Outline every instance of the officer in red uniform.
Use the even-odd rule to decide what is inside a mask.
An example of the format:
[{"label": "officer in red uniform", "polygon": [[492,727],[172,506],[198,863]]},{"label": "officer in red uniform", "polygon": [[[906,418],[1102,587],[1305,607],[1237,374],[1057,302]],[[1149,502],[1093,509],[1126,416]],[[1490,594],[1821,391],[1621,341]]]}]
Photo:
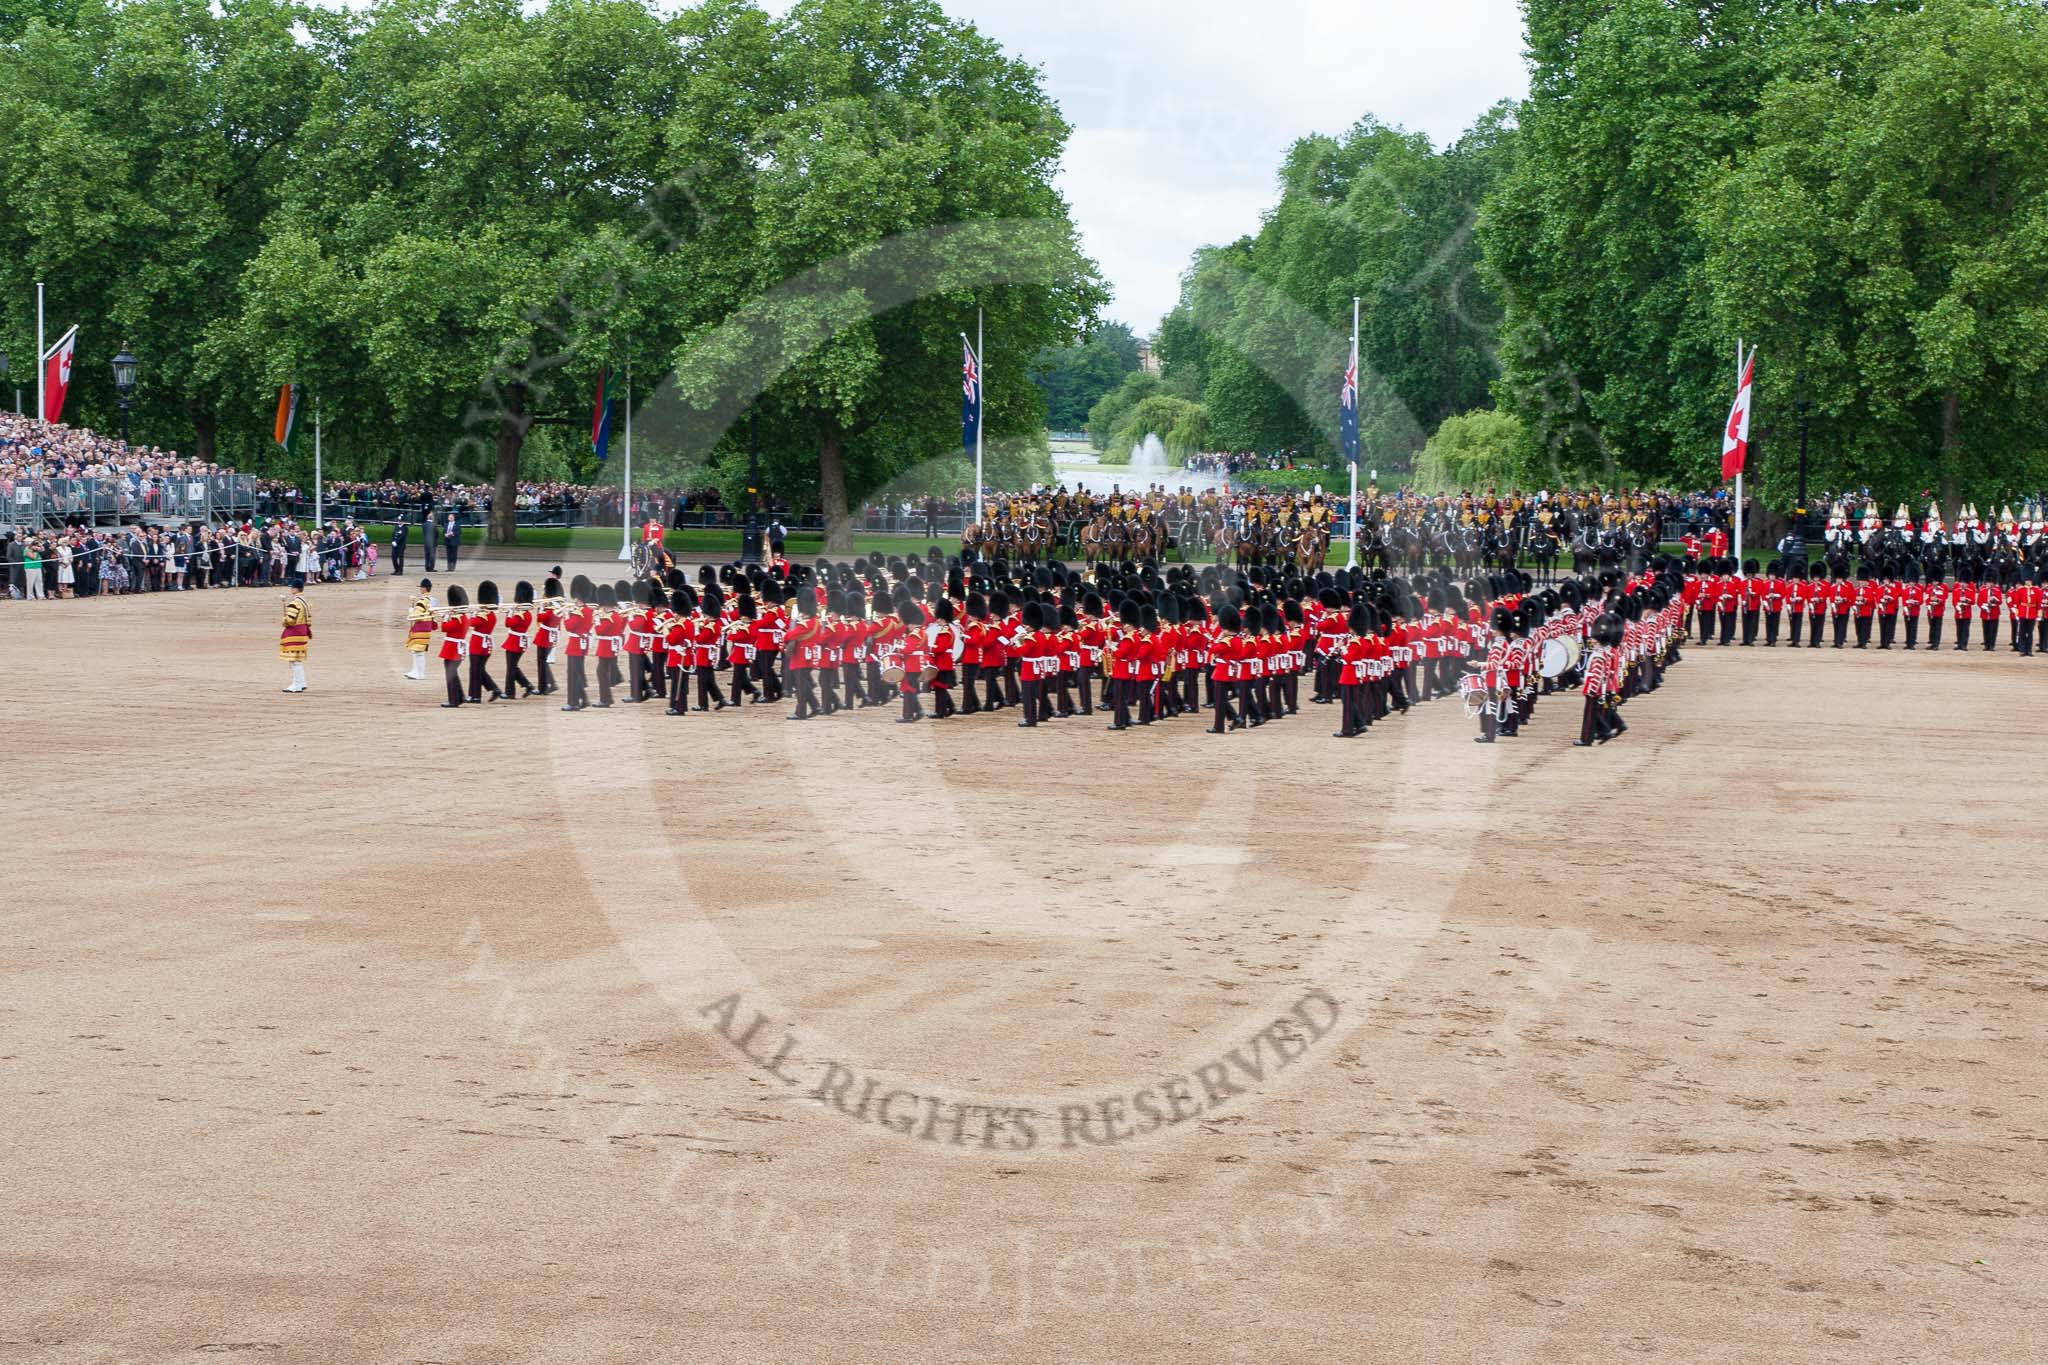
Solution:
[{"label": "officer in red uniform", "polygon": [[1863,649],[1868,647],[1880,592],[1879,584],[1872,578],[1870,569],[1866,566],[1858,571],[1854,602],[1855,615],[1856,649]]},{"label": "officer in red uniform", "polygon": [[1784,609],[1788,598],[1790,585],[1786,577],[1784,563],[1774,560],[1768,565],[1762,591],[1762,605],[1765,647],[1775,647],[1778,642]]},{"label": "officer in red uniform", "polygon": [[477,588],[478,605],[468,618],[470,632],[467,653],[469,664],[469,684],[468,701],[472,704],[480,703],[483,692],[488,692],[492,701],[503,700],[503,694],[488,670],[497,622],[498,590],[494,582],[485,579]]},{"label": "officer in red uniform", "polygon": [[1897,621],[1902,599],[1901,583],[1888,576],[1879,582],[1877,609],[1879,644],[1881,650],[1891,650],[1896,635]]},{"label": "officer in red uniform", "polygon": [[1920,619],[1927,602],[1927,587],[1921,580],[1919,564],[1910,562],[1906,565],[1904,581],[1899,585],[1899,607],[1904,626],[1904,650],[1916,650]]},{"label": "officer in red uniform", "polygon": [[1340,705],[1340,728],[1333,737],[1352,739],[1369,727],[1374,717],[1368,704],[1367,687],[1375,653],[1373,639],[1375,622],[1371,608],[1359,605],[1352,608],[1347,619],[1342,620],[1346,630],[1337,647],[1336,672]]},{"label": "officer in red uniform", "polygon": [[1848,626],[1857,606],[1858,596],[1856,585],[1848,568],[1842,567],[1837,570],[1829,591],[1831,616],[1833,627],[1833,647],[1840,650],[1846,646]]},{"label": "officer in red uniform", "polygon": [[587,708],[590,704],[588,698],[587,659],[594,655],[595,614],[591,604],[593,589],[589,580],[581,574],[572,579],[570,594],[573,603],[563,617],[565,656],[568,662],[565,704],[561,710],[572,712]]},{"label": "officer in red uniform", "polygon": [[1232,706],[1231,698],[1235,689],[1236,671],[1243,646],[1240,632],[1243,626],[1242,616],[1236,608],[1224,602],[1217,611],[1218,633],[1208,647],[1209,668],[1212,681],[1210,699],[1214,715],[1211,731],[1219,734],[1243,728],[1245,723]]},{"label": "officer in red uniform", "polygon": [[660,642],[663,657],[668,699],[667,715],[685,716],[689,709],[689,685],[693,672],[693,650],[695,595],[686,583],[678,582],[670,605],[672,610],[662,623]]},{"label": "officer in red uniform", "polygon": [[564,592],[559,578],[550,576],[545,582],[542,591],[542,600],[536,613],[533,646],[537,667],[539,695],[550,695],[558,690],[552,670],[552,656],[559,643],[563,616],[561,602]]},{"label": "officer in red uniform", "polygon": [[2022,582],[2011,591],[2010,599],[2014,620],[2013,645],[2022,657],[2032,657],[2035,646],[2036,627],[2042,616],[2044,595],[2038,581],[2038,570],[2028,568],[2023,571]]},{"label": "officer in red uniform", "polygon": [[1982,631],[1983,649],[1987,652],[1994,652],[2005,608],[2005,589],[1996,576],[1998,569],[1994,567],[1990,576],[1976,587],[1975,604]]},{"label": "officer in red uniform", "polygon": [[1110,656],[1112,722],[1104,728],[1113,732],[1130,729],[1130,707],[1140,673],[1144,644],[1138,635],[1139,610],[1136,601],[1126,598],[1116,606],[1119,627],[1107,644]]},{"label": "officer in red uniform", "polygon": [[883,631],[876,632],[873,638],[878,645],[892,648],[900,642],[902,676],[898,684],[902,709],[896,723],[913,723],[924,718],[920,693],[923,686],[923,675],[930,657],[924,633],[925,613],[917,603],[905,600],[898,610],[896,619]]},{"label": "officer in red uniform", "polygon": [[522,660],[533,642],[536,631],[533,607],[534,594],[530,582],[522,580],[515,585],[514,608],[503,618],[506,634],[501,648],[506,662],[503,692],[508,699],[514,696],[515,688],[522,689],[525,697],[534,696],[536,689],[523,673]]},{"label": "officer in red uniform", "polygon": [[1752,647],[1756,639],[1766,585],[1758,561],[1752,559],[1746,562],[1746,573],[1739,584],[1742,626],[1742,646]]},{"label": "officer in red uniform", "polygon": [[1956,626],[1955,650],[1966,651],[1969,643],[1970,624],[1976,613],[1976,590],[1973,584],[1957,579],[1950,584],[1948,590],[1948,604]]},{"label": "officer in red uniform", "polygon": [[464,704],[466,696],[462,678],[462,661],[466,657],[469,638],[468,599],[466,590],[459,585],[453,585],[448,589],[446,610],[436,625],[442,637],[437,656],[443,663],[448,700],[441,704],[441,709],[456,709]]}]

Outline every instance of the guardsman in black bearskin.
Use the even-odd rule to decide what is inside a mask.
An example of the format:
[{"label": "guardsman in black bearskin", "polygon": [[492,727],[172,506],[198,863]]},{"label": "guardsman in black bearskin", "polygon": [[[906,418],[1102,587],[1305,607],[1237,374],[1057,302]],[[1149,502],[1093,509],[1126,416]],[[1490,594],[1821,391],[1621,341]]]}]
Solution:
[{"label": "guardsman in black bearskin", "polygon": [[549,576],[543,585],[543,599],[536,614],[536,629],[534,643],[538,677],[538,691],[542,696],[550,695],[558,690],[552,670],[552,662],[561,638],[564,615],[562,610],[564,591],[558,576]]},{"label": "guardsman in black bearskin", "polygon": [[732,673],[732,705],[740,705],[741,696],[746,695],[758,703],[761,699],[753,681],[756,654],[754,630],[758,615],[757,605],[742,584],[741,590],[734,602],[732,616],[724,625],[724,648]]},{"label": "guardsman in black bearskin", "polygon": [[928,661],[924,630],[926,622],[924,609],[906,594],[898,603],[897,618],[902,628],[895,634],[902,644],[901,664],[902,676],[898,684],[902,711],[896,723],[914,723],[923,719],[924,715],[920,694]]},{"label": "guardsman in black bearskin", "polygon": [[1041,605],[1034,600],[1026,600],[1021,609],[1021,650],[1023,656],[1019,661],[1020,701],[1023,714],[1017,723],[1020,728],[1035,728],[1039,723],[1044,684],[1039,675],[1038,639],[1044,624]]},{"label": "guardsman in black bearskin", "polygon": [[1750,559],[1745,562],[1745,576],[1740,586],[1742,646],[1753,647],[1757,637],[1765,583],[1758,560]]},{"label": "guardsman in black bearskin", "polygon": [[779,665],[781,645],[788,624],[783,587],[771,577],[764,576],[762,582],[762,606],[756,619],[754,678],[760,690],[758,701],[763,704],[779,703],[783,698]]},{"label": "guardsman in black bearskin", "polygon": [[1507,684],[1509,657],[1513,638],[1514,614],[1505,606],[1495,606],[1489,623],[1492,633],[1484,663],[1484,676],[1488,699],[1481,717],[1482,734],[1475,739],[1480,743],[1494,743],[1500,735],[1514,736],[1514,701]]},{"label": "guardsman in black bearskin", "polygon": [[463,683],[463,661],[467,653],[469,629],[467,610],[469,604],[466,590],[461,585],[450,585],[447,594],[447,605],[438,624],[442,639],[439,656],[443,664],[448,700],[441,704],[442,709],[455,709],[465,704],[466,692]]},{"label": "guardsman in black bearskin", "polygon": [[1219,734],[1244,728],[1245,722],[1233,709],[1231,701],[1242,643],[1241,634],[1243,623],[1239,609],[1220,599],[1211,606],[1220,630],[1209,649],[1211,681],[1210,700],[1214,715],[1211,731]]},{"label": "guardsman in black bearskin", "polygon": [[949,719],[957,713],[951,693],[958,682],[956,660],[960,653],[958,628],[956,624],[954,600],[946,596],[936,594],[930,606],[931,620],[925,628],[930,667],[936,670],[931,685],[934,700],[933,713],[935,720]]},{"label": "guardsman in black bearskin", "polygon": [[499,604],[499,593],[494,581],[486,580],[480,583],[477,590],[478,608],[470,617],[470,636],[468,646],[469,674],[469,703],[481,703],[483,692],[488,692],[492,701],[503,700],[503,694],[488,670],[497,622],[496,608]]},{"label": "guardsman in black bearskin", "polygon": [[1782,625],[1783,614],[1789,588],[1783,562],[1775,560],[1766,565],[1766,579],[1763,598],[1765,646],[1770,648],[1777,645]]},{"label": "guardsman in black bearskin", "polygon": [[697,681],[698,711],[724,710],[729,704],[717,680],[718,661],[723,641],[722,609],[723,601],[716,588],[708,585],[700,598],[693,626],[693,664]]},{"label": "guardsman in black bearskin", "polygon": [[663,621],[659,642],[665,670],[664,678],[668,700],[665,715],[686,716],[689,709],[689,686],[694,673],[695,594],[678,572],[670,578],[669,611]]},{"label": "guardsman in black bearskin", "polygon": [[522,579],[515,585],[513,610],[507,613],[504,622],[506,634],[502,647],[505,663],[504,696],[513,698],[517,688],[524,697],[532,697],[536,689],[524,674],[522,664],[527,650],[531,647],[536,626],[533,608],[534,595],[531,583]]},{"label": "guardsman in black bearskin", "polygon": [[1890,570],[1881,570],[1881,580],[1878,585],[1877,617],[1879,645],[1879,650],[1890,650],[1894,645],[1901,603],[1900,584],[1891,574]]},{"label": "guardsman in black bearskin", "polygon": [[1743,599],[1744,581],[1736,575],[1737,561],[1732,558],[1721,559],[1722,572],[1720,576],[1721,592],[1719,606],[1719,645],[1725,647],[1733,644]]},{"label": "guardsman in black bearskin", "polygon": [[565,705],[560,709],[571,712],[589,707],[588,680],[589,659],[593,656],[595,615],[592,603],[594,589],[589,579],[580,574],[573,577],[570,589],[572,604],[563,621],[564,650],[567,661]]},{"label": "guardsman in black bearskin", "polygon": [[597,710],[613,706],[612,688],[619,679],[617,655],[623,632],[623,614],[619,611],[620,601],[615,584],[600,584],[597,589],[597,609],[594,626],[598,695]]},{"label": "guardsman in black bearskin", "polygon": [[1363,604],[1351,608],[1346,623],[1349,633],[1341,638],[1334,651],[1334,680],[1340,708],[1340,728],[1333,737],[1352,738],[1371,726],[1372,718],[1368,679],[1375,623],[1371,609]]}]

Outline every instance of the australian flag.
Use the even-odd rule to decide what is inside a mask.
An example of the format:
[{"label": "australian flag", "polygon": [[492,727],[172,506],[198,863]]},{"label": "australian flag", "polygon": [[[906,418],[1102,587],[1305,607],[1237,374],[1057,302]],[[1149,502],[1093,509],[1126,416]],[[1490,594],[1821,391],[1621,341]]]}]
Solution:
[{"label": "australian flag", "polygon": [[1359,368],[1357,343],[1354,339],[1340,394],[1340,435],[1347,462],[1356,466],[1360,460],[1359,394],[1358,384]]},{"label": "australian flag", "polygon": [[600,373],[594,400],[591,434],[591,447],[601,463],[607,459],[612,430],[614,399],[614,375],[607,366]]},{"label": "australian flag", "polygon": [[963,448],[971,452],[976,448],[981,428],[982,386],[978,360],[971,345],[963,339],[963,399],[962,408]]}]

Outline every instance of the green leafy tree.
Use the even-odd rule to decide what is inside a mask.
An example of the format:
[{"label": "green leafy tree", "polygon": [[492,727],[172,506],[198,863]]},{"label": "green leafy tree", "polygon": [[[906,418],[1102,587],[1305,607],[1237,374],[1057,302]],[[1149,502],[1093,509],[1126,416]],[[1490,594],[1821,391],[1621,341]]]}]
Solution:
[{"label": "green leafy tree", "polygon": [[495,483],[491,538],[510,540],[522,448],[536,422],[585,423],[598,369],[635,362],[657,375],[691,305],[668,264],[699,236],[687,215],[664,214],[662,171],[669,124],[684,85],[684,36],[638,0],[562,0],[529,15],[515,0],[392,0],[360,16],[338,16],[324,28],[333,68],[315,98],[270,239],[248,273],[247,308],[212,339],[216,354],[343,396],[339,409],[394,425],[421,454],[455,473]]},{"label": "green leafy tree", "polygon": [[1524,420],[1537,444],[1557,463],[1661,483],[1709,483],[1718,471],[1717,429],[1731,395],[1734,333],[1716,322],[1705,265],[1710,236],[1731,224],[1736,204],[1702,217],[1702,197],[1754,139],[1754,116],[1766,86],[1781,72],[1826,70],[1856,60],[1857,44],[1905,5],[1905,0],[1834,6],[1779,0],[1678,7],[1659,0],[1525,0],[1531,59],[1531,93],[1515,113],[1518,129],[1509,163],[1479,222],[1486,275],[1505,307],[1497,397]]},{"label": "green leafy tree", "polygon": [[[934,433],[959,432],[961,336],[981,306],[988,318],[983,427],[991,439],[1043,430],[1045,408],[1027,363],[1010,362],[1071,341],[1092,318],[1104,295],[1052,182],[1068,131],[1033,69],[927,0],[801,0],[765,34],[720,30],[691,52],[747,116],[747,124],[700,127],[669,151],[676,175],[707,166],[727,172],[709,231],[716,275],[700,273],[710,307],[672,352],[679,391],[714,433],[752,406],[775,462],[766,477],[793,497],[804,484],[823,514],[829,550],[851,546],[850,504],[921,464],[960,450]],[[718,439],[714,460],[737,459],[737,442]]]},{"label": "green leafy tree", "polygon": [[1477,270],[1480,252],[1473,230],[1483,196],[1502,173],[1513,136],[1509,111],[1497,108],[1457,143],[1437,153],[1425,138],[1366,119],[1341,137],[1313,136],[1295,142],[1280,170],[1280,197],[1256,237],[1198,253],[1183,281],[1181,299],[1159,328],[1164,372],[1196,380],[1217,443],[1235,450],[1285,450],[1335,470],[1339,463],[1334,406],[1354,299],[1359,298],[1366,457],[1389,466],[1405,463],[1442,418],[1486,402],[1495,371],[1491,350],[1500,312]]},{"label": "green leafy tree", "polygon": [[[216,458],[225,417],[233,445],[255,445],[260,378],[206,364],[201,345],[210,326],[239,305],[242,270],[257,254],[324,69],[319,53],[294,35],[308,13],[299,5],[268,0],[232,0],[216,9],[200,0],[142,0],[118,5],[79,0],[74,4],[37,6],[27,22],[0,29],[0,179],[5,182],[7,211],[0,214],[0,291],[9,299],[31,298],[34,280],[48,281],[48,312],[54,325],[82,324],[76,386],[65,416],[75,422],[112,427],[114,399],[107,361],[125,341],[146,364],[134,422],[136,438]],[[9,311],[4,336],[11,354],[33,358],[32,315]]]},{"label": "green leafy tree", "polygon": [[1054,431],[1075,431],[1085,428],[1089,411],[1098,400],[1139,367],[1138,341],[1131,329],[1122,323],[1106,322],[1078,345],[1043,351],[1033,368],[1033,377],[1045,397],[1047,426]]},{"label": "green leafy tree", "polygon": [[[1699,231],[1713,243],[1705,262],[1720,330],[1745,329],[1760,345],[1760,409],[1788,413],[1801,378],[1814,409],[1816,486],[1872,486],[1887,503],[1937,487],[1950,512],[1974,489],[2035,489],[2048,474],[2048,215],[2048,23],[2037,5],[1966,0],[1930,0],[1925,9],[1878,26],[1856,60],[1784,75],[1767,91],[1757,116],[1754,146],[1719,178],[1698,205]],[[1767,486],[1781,498],[1791,495],[1792,463],[1782,456],[1767,465]]]},{"label": "green leafy tree", "polygon": [[1414,463],[1412,483],[1427,494],[1533,488],[1541,481],[1528,433],[1520,420],[1505,412],[1486,408],[1448,418],[1434,432]]},{"label": "green leafy tree", "polygon": [[1095,403],[1088,414],[1087,425],[1091,446],[1099,453],[1110,453],[1117,444],[1128,415],[1143,402],[1167,391],[1167,385],[1159,375],[1140,370],[1132,373]]}]

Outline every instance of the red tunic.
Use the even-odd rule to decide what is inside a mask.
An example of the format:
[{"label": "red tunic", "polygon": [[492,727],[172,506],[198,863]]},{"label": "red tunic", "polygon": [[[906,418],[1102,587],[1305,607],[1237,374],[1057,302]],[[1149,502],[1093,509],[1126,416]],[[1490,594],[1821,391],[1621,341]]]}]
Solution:
[{"label": "red tunic", "polygon": [[509,612],[503,621],[507,633],[502,646],[507,653],[524,653],[532,643],[534,615],[531,611],[522,609]]}]

